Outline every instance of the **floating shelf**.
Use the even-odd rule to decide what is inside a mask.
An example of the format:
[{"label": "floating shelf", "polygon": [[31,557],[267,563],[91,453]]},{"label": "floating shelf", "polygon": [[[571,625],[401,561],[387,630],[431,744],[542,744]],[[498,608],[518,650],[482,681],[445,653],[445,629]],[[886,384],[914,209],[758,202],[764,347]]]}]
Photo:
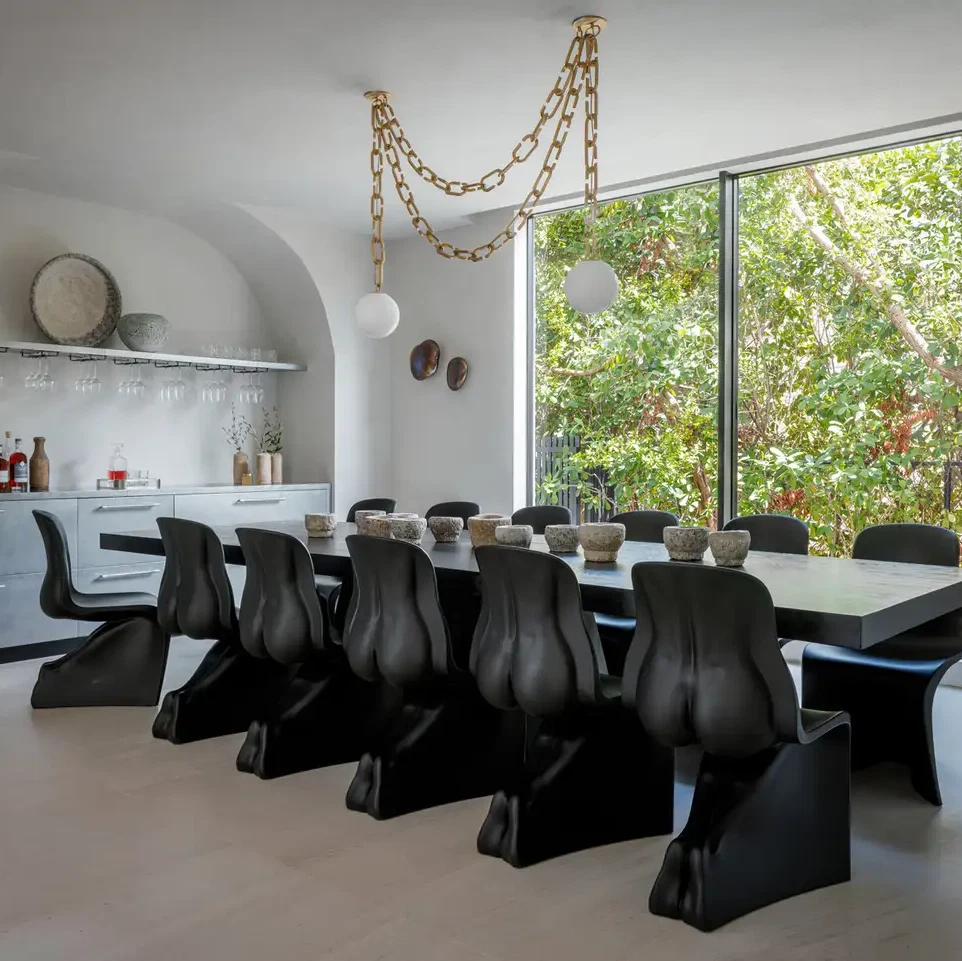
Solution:
[{"label": "floating shelf", "polygon": [[220,358],[136,351],[110,348],[84,347],[11,341],[0,343],[0,353],[15,351],[27,358],[36,358],[64,356],[74,361],[111,361],[116,364],[152,364],[157,367],[189,367],[201,370],[229,370],[237,372],[302,371],[307,369],[305,365],[287,363]]}]

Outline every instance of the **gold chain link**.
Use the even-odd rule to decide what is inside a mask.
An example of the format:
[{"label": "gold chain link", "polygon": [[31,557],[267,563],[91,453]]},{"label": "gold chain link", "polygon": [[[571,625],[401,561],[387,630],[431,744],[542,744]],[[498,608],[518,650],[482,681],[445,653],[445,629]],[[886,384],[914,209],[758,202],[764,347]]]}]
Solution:
[{"label": "gold chain link", "polygon": [[383,269],[385,258],[385,249],[383,241],[383,205],[382,186],[383,162],[383,142],[378,120],[378,100],[372,101],[372,147],[370,157],[373,184],[372,188],[371,209],[372,227],[371,250],[374,269],[374,283],[376,292],[380,292],[383,279]]},{"label": "gold chain link", "polygon": [[404,155],[413,171],[425,181],[450,196],[464,196],[473,192],[490,192],[503,184],[508,173],[514,166],[524,164],[537,149],[546,124],[556,116],[564,101],[571,77],[581,66],[581,52],[584,35],[580,33],[573,38],[567,53],[564,64],[554,85],[540,110],[538,120],[531,132],[522,138],[512,151],[511,158],[504,166],[494,168],[477,181],[469,182],[447,179],[439,175],[423,161],[408,139],[392,107],[386,102],[382,107],[382,124],[388,128],[400,154]]},{"label": "gold chain link", "polygon": [[[384,264],[382,175],[386,158],[400,200],[409,214],[416,232],[427,240],[443,258],[474,262],[487,259],[513,239],[524,226],[549,185],[562,153],[582,91],[585,95],[585,173],[586,243],[593,252],[596,246],[593,228],[597,215],[598,163],[597,138],[598,67],[597,37],[602,26],[595,22],[578,27],[557,82],[542,107],[535,128],[513,149],[511,160],[501,168],[496,168],[476,182],[453,181],[442,178],[423,162],[408,140],[383,92],[372,93],[372,136],[371,165],[373,184],[371,204],[372,226],[371,246],[376,290],[380,291]],[[503,230],[490,241],[475,248],[461,248],[440,239],[430,224],[421,214],[411,189],[404,177],[401,156],[421,178],[449,195],[460,196],[477,191],[489,192],[502,184],[509,169],[525,162],[537,148],[545,125],[560,112],[553,137],[533,185],[519,208]]]},{"label": "gold chain link", "polygon": [[598,168],[598,91],[599,66],[597,39],[597,31],[588,35],[585,48],[586,59],[585,76],[585,123],[584,127],[585,199],[586,246],[590,257],[597,257],[597,234],[595,227],[597,216]]}]

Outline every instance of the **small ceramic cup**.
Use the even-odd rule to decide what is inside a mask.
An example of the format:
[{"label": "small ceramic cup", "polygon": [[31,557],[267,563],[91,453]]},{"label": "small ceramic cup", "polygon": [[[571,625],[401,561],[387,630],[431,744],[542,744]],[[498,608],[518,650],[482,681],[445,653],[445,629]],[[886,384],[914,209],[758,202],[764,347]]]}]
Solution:
[{"label": "small ceramic cup", "polygon": [[663,539],[670,558],[676,561],[701,561],[708,547],[709,537],[709,529],[702,527],[669,526],[664,528]]},{"label": "small ceramic cup", "polygon": [[384,515],[378,515],[365,519],[365,534],[371,536],[387,538],[392,538],[393,534],[391,526],[392,519]]},{"label": "small ceramic cup", "polygon": [[510,525],[511,521],[509,517],[497,514],[479,514],[468,518],[468,529],[473,547],[497,544],[494,532],[497,527]]},{"label": "small ceramic cup", "polygon": [[395,539],[416,544],[420,542],[427,528],[427,521],[423,518],[417,517],[387,516],[386,520],[390,534]]},{"label": "small ceramic cup", "polygon": [[366,534],[370,533],[368,526],[369,519],[373,517],[382,517],[386,516],[386,512],[382,510],[358,510],[355,514],[355,522],[358,534]]},{"label": "small ceramic cup", "polygon": [[327,538],[332,537],[335,532],[337,525],[336,515],[328,513],[310,513],[305,515],[305,527],[310,538]]},{"label": "small ceramic cup", "polygon": [[427,523],[437,543],[454,543],[458,541],[464,528],[464,520],[460,517],[453,517],[435,516],[428,519]]},{"label": "small ceramic cup", "polygon": [[710,532],[707,541],[716,565],[722,567],[739,567],[743,565],[748,556],[751,539],[750,532],[745,530]]},{"label": "small ceramic cup", "polygon": [[544,537],[550,552],[556,554],[577,554],[579,546],[579,540],[578,525],[570,524],[546,525]]},{"label": "small ceramic cup", "polygon": [[625,525],[620,523],[590,523],[579,526],[579,539],[584,552],[585,561],[600,563],[611,563],[616,561],[618,552],[625,541],[626,532]]},{"label": "small ceramic cup", "polygon": [[533,527],[529,525],[517,525],[509,524],[496,527],[494,531],[496,543],[500,545],[529,548],[533,537]]}]

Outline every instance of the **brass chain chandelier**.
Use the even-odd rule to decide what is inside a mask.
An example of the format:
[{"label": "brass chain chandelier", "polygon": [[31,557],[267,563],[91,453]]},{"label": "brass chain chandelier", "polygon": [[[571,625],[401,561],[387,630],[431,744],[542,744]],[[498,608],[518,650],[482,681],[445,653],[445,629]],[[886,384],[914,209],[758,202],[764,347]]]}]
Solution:
[{"label": "brass chain chandelier", "polygon": [[[371,103],[372,146],[370,156],[372,179],[371,211],[372,227],[371,249],[375,291],[362,297],[355,308],[358,325],[369,337],[387,337],[399,322],[399,307],[390,296],[382,292],[385,257],[383,234],[383,173],[388,167],[398,196],[408,213],[416,231],[444,258],[478,263],[489,258],[521,232],[550,183],[568,136],[580,99],[584,105],[584,157],[585,247],[588,258],[575,266],[566,276],[565,287],[571,307],[585,313],[596,313],[608,308],[618,294],[618,279],[610,266],[598,259],[596,233],[598,178],[598,36],[608,21],[598,16],[580,16],[573,23],[575,33],[558,77],[541,108],[535,127],[518,142],[505,165],[493,169],[476,181],[450,180],[436,173],[421,158],[406,135],[390,102],[390,93],[379,89],[364,94]],[[472,249],[458,247],[441,239],[421,213],[405,175],[403,160],[420,179],[449,196],[460,197],[479,192],[490,193],[504,184],[508,172],[529,160],[538,148],[547,127],[554,120],[552,138],[530,191],[504,229],[488,242]]]}]

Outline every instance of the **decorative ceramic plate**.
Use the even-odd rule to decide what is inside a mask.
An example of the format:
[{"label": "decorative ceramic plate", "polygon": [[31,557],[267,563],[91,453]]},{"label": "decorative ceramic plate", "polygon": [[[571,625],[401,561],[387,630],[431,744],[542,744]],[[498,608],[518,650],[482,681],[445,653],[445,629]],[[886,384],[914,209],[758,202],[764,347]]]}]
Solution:
[{"label": "decorative ceramic plate", "polygon": [[410,355],[410,367],[412,375],[415,379],[422,381],[434,375],[438,368],[441,352],[440,348],[436,341],[428,339],[413,348]]},{"label": "decorative ceramic plate", "polygon": [[74,346],[94,346],[101,343],[114,332],[121,310],[121,296],[117,283],[106,267],[93,258],[78,254],[65,254],[52,259],[39,270],[31,286],[30,300],[33,317],[41,331],[55,343]]}]

